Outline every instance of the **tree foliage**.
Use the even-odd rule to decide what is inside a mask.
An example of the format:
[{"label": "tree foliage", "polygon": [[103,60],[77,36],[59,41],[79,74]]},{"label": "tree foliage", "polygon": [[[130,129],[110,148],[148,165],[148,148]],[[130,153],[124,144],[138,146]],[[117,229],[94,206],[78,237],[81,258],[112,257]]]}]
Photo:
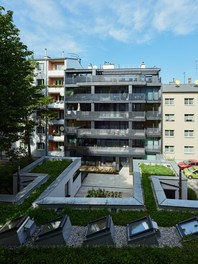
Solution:
[{"label": "tree foliage", "polygon": [[31,134],[36,121],[31,118],[32,113],[37,109],[45,110],[45,107],[50,101],[41,93],[42,87],[32,85],[35,64],[31,58],[32,52],[28,50],[27,46],[22,43],[19,34],[19,29],[13,24],[13,11],[8,11],[6,12],[3,7],[0,7],[0,82],[0,150],[9,152],[13,143],[20,139],[28,146],[28,152],[30,156],[30,144]]},{"label": "tree foliage", "polygon": [[0,73],[1,71],[0,80],[0,131],[1,135],[0,140],[0,145],[1,149],[6,150],[10,148],[11,144],[17,140],[19,136],[19,134],[23,129],[21,125],[22,120],[27,114],[27,109],[29,102],[30,93],[32,77],[32,71],[33,71],[31,63],[27,58],[33,53],[30,51],[28,51],[27,46],[22,43],[19,36],[19,31],[13,23],[13,11],[7,11],[6,13],[2,7],[0,9]]}]

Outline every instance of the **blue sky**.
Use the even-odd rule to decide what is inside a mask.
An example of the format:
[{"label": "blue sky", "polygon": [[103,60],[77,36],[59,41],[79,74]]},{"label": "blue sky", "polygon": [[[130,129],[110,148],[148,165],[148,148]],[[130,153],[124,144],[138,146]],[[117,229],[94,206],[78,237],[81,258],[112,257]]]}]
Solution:
[{"label": "blue sky", "polygon": [[36,58],[44,56],[45,47],[50,57],[61,57],[64,51],[65,58],[71,56],[71,53],[77,54],[82,60],[82,64],[85,69],[91,63],[99,67],[106,61],[113,63],[118,67],[139,67],[142,61],[149,67],[157,67],[161,68],[162,83],[167,83],[174,78],[184,82],[190,77],[194,80],[198,78],[198,0],[86,0],[1,0],[0,5],[3,5],[6,10],[12,10],[14,13],[14,23],[20,30],[20,36],[22,41],[27,45],[29,49],[34,51]]}]

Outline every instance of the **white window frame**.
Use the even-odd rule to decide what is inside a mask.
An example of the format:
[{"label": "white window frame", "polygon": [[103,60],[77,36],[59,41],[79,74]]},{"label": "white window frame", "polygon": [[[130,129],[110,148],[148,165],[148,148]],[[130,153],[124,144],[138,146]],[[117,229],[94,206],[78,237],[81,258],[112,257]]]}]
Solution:
[{"label": "white window frame", "polygon": [[184,98],[184,105],[194,105],[194,98]]},{"label": "white window frame", "polygon": [[184,153],[187,154],[193,154],[194,152],[194,146],[184,146]]},{"label": "white window frame", "polygon": [[174,137],[174,132],[176,131],[172,130],[165,130],[165,137]]},{"label": "white window frame", "polygon": [[174,122],[175,120],[175,115],[173,114],[165,114],[165,121],[168,122]]},{"label": "white window frame", "polygon": [[174,105],[174,98],[165,98],[165,105]]},{"label": "white window frame", "polygon": [[[37,150],[44,150],[45,148],[45,143],[43,142],[37,142]],[[40,147],[41,145],[41,149]]]},{"label": "white window frame", "polygon": [[39,134],[45,134],[45,127],[41,126],[37,126],[36,129],[36,133]]},{"label": "white window frame", "polygon": [[194,130],[189,130],[191,129],[187,130],[184,130],[184,137],[194,137]]},{"label": "white window frame", "polygon": [[184,114],[184,121],[187,122],[194,122],[194,114]]},{"label": "white window frame", "polygon": [[174,146],[172,145],[165,145],[165,153],[170,153],[170,154],[174,153]]}]

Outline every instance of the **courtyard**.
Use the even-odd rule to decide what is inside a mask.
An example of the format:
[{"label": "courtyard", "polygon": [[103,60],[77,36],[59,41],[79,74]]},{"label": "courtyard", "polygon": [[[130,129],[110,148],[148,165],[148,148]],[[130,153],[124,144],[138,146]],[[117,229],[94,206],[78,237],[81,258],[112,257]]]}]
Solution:
[{"label": "courtyard", "polygon": [[119,172],[118,174],[88,173],[87,177],[84,179],[80,188],[75,197],[86,197],[88,190],[96,189],[105,189],[106,191],[115,192],[121,192],[121,197],[123,198],[132,197],[133,195],[133,176],[129,174],[129,168],[128,166],[124,166]]}]

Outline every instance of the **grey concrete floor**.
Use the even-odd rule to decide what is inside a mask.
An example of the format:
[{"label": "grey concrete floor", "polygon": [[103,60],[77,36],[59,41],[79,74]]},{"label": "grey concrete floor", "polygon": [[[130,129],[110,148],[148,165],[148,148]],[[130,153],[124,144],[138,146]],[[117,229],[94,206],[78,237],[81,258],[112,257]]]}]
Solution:
[{"label": "grey concrete floor", "polygon": [[91,190],[92,188],[97,189],[105,189],[106,191],[121,192],[123,198],[126,197],[131,197],[133,193],[133,176],[129,174],[129,166],[128,168],[127,166],[122,168],[119,172],[119,174],[105,174],[89,173],[82,183],[81,187],[76,195],[76,197],[86,197],[88,190]]}]

